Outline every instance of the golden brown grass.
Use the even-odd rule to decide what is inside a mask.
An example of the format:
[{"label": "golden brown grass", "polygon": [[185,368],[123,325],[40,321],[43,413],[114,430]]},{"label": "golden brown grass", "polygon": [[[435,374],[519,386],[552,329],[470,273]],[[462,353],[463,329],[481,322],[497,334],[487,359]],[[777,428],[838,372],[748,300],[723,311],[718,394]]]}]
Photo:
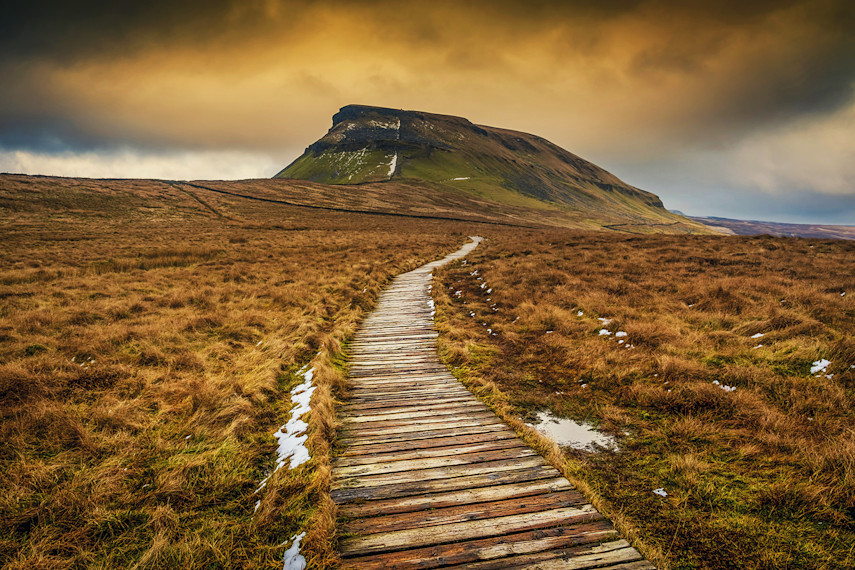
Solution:
[{"label": "golden brown grass", "polygon": [[[7,568],[153,568],[278,567],[292,535],[307,530],[302,550],[313,568],[328,567],[334,560],[334,509],[329,497],[329,452],[336,430],[334,405],[345,384],[341,350],[389,277],[450,252],[464,242],[467,229],[435,222],[316,212],[278,206],[210,201],[209,206],[227,211],[227,219],[168,190],[167,184],[139,182],[143,189],[116,202],[70,185],[67,194],[59,187],[52,203],[27,204],[3,217],[0,258],[0,566]],[[300,381],[294,372],[307,363],[316,368],[312,413],[308,415],[311,461],[294,470],[280,469],[260,493],[253,493],[274,464],[274,433],[290,416],[289,390]]]},{"label": "golden brown grass", "polygon": [[[553,232],[504,234],[496,232],[462,264],[439,271],[436,291],[442,355],[460,377],[504,415],[525,419],[535,409],[549,409],[557,414],[591,421],[621,438],[621,452],[549,452],[547,444],[535,444],[579,484],[652,561],[675,568],[849,568],[855,565],[855,393],[855,242],[776,238],[631,236]],[[832,362],[824,374],[810,374],[811,363],[824,357]],[[669,493],[665,499],[651,493],[661,486]],[[615,331],[627,332],[619,345]],[[606,326],[598,318],[612,319]]]}]

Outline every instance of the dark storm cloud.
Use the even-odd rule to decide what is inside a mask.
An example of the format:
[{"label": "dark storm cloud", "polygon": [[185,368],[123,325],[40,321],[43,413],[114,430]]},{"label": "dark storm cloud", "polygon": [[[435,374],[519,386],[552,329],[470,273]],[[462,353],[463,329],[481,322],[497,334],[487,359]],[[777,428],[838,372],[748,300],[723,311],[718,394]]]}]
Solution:
[{"label": "dark storm cloud", "polygon": [[[0,152],[41,153],[135,149],[153,156],[172,151],[242,151],[275,154],[284,148],[300,149],[322,134],[337,107],[356,102],[463,115],[477,122],[535,132],[580,154],[614,164],[648,164],[622,173],[631,183],[647,169],[670,168],[678,156],[718,152],[718,162],[755,155],[765,160],[758,189],[803,194],[805,171],[816,175],[826,194],[851,193],[855,183],[839,152],[822,152],[851,144],[854,135],[831,128],[841,116],[850,122],[855,103],[855,4],[849,0],[775,0],[710,2],[698,0],[493,0],[409,2],[386,0],[154,0],[149,2],[47,1],[6,6],[0,25]],[[770,140],[784,132],[789,142],[772,163],[788,165],[785,174],[769,175],[769,152],[727,154],[747,139]],[[815,150],[791,142],[807,120],[824,136]],[[705,167],[676,167],[688,181]],[[703,174],[727,185],[718,172]]]}]

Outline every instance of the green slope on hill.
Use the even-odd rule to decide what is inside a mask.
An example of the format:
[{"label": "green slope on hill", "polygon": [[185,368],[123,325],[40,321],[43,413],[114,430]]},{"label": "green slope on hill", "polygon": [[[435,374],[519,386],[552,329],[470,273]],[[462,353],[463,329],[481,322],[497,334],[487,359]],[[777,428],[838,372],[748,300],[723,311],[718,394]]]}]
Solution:
[{"label": "green slope on hill", "polygon": [[328,184],[354,184],[416,181],[429,183],[440,192],[469,195],[505,204],[537,209],[562,210],[576,218],[599,219],[604,223],[653,224],[682,223],[704,232],[701,225],[667,211],[657,196],[629,185],[612,174],[542,138],[530,134],[472,124],[466,118],[350,104],[334,115],[332,129],[275,177],[307,180]]}]

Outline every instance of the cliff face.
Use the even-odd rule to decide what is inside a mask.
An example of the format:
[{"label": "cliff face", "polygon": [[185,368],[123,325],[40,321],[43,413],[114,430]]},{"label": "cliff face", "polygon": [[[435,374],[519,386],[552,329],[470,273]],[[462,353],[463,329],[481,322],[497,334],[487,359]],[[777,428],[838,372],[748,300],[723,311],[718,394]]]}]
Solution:
[{"label": "cliff face", "polygon": [[326,135],[308,147],[302,156],[275,176],[335,184],[351,184],[389,180],[399,181],[416,180],[431,182],[446,188],[503,202],[540,202],[548,205],[583,210],[615,210],[644,217],[652,210],[667,215],[658,196],[625,183],[612,174],[542,138],[529,134],[473,124],[465,118],[427,113],[349,104],[333,116],[333,126]]}]

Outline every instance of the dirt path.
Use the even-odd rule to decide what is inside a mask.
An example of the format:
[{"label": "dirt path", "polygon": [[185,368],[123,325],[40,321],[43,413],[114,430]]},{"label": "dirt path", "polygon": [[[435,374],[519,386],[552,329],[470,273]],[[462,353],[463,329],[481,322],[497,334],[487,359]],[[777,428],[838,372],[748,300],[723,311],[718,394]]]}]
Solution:
[{"label": "dirt path", "polygon": [[433,269],[469,253],[481,240],[475,238],[456,253],[397,277],[382,294],[376,310],[366,319],[351,349],[351,375],[355,388],[343,411],[342,453],[333,465],[333,496],[344,522],[340,528],[343,568],[379,569],[392,568],[605,568],[634,570],[653,569],[557,471],[529,448],[479,400],[462,386],[438,360],[429,287]]}]

